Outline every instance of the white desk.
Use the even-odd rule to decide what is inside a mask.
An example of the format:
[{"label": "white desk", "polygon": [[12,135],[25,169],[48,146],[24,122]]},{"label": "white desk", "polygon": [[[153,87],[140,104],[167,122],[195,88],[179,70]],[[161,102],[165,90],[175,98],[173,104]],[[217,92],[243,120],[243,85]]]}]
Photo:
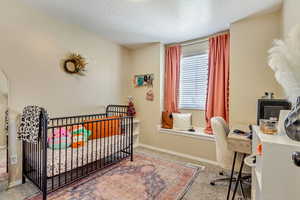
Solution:
[{"label": "white desk", "polygon": [[256,155],[256,164],[252,172],[252,200],[300,200],[300,168],[295,165],[292,160],[292,153],[296,151],[300,152],[300,142],[294,141],[288,138],[288,136],[284,134],[274,135],[269,135],[263,134],[257,126],[253,126],[253,143],[252,147],[255,154],[257,145],[262,144],[262,156]]}]

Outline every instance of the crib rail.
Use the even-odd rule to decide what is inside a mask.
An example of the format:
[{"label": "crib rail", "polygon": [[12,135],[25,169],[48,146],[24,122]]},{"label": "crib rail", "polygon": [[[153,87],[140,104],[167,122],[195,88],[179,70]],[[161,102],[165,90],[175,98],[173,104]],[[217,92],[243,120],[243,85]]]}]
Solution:
[{"label": "crib rail", "polygon": [[78,123],[82,122],[86,120],[98,119],[102,119],[107,117],[107,114],[105,113],[100,113],[102,114],[97,114],[83,115],[79,115],[63,117],[51,118],[49,124],[49,128],[61,125],[69,125]]},{"label": "crib rail", "polygon": [[106,108],[106,112],[107,116],[116,116],[114,115],[121,116],[127,116],[128,114],[128,106],[124,105],[108,105]]},{"label": "crib rail", "polygon": [[[122,160],[130,156],[133,160],[133,117],[126,116],[127,110],[127,106],[120,106],[112,105],[107,107],[106,113],[102,114],[84,115],[72,116],[56,118],[52,118],[48,127],[45,121],[45,116],[41,115],[41,136],[38,144],[27,143],[23,143],[23,172],[24,176],[23,181],[25,181],[25,177],[32,181],[43,193],[43,197],[45,200],[48,194],[104,168]],[[64,148],[63,144],[70,144],[72,147]],[[58,144],[58,148],[54,144]]]}]

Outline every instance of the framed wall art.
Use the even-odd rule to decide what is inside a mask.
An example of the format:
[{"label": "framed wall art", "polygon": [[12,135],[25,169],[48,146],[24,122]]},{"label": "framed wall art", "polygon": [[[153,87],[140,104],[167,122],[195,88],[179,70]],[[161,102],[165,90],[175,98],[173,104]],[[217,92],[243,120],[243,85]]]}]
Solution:
[{"label": "framed wall art", "polygon": [[135,75],[134,78],[134,86],[137,87],[153,87],[154,74],[144,74],[142,75]]}]

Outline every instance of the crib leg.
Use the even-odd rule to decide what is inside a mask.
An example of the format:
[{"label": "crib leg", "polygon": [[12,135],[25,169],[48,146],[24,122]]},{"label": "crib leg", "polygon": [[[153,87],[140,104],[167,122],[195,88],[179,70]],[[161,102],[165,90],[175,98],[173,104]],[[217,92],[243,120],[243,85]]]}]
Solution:
[{"label": "crib leg", "polygon": [[25,184],[26,182],[26,178],[23,174],[22,179],[22,184]]},{"label": "crib leg", "polygon": [[47,192],[43,192],[43,200],[47,200]]},{"label": "crib leg", "polygon": [[133,147],[131,145],[131,150],[130,155],[131,153],[130,157],[131,155],[131,162],[133,162]]}]

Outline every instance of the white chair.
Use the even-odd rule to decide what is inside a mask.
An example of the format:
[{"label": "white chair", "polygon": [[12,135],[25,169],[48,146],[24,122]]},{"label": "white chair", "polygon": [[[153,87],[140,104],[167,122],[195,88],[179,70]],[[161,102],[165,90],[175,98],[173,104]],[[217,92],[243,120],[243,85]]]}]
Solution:
[{"label": "white chair", "polygon": [[[229,171],[232,169],[232,165],[234,156],[234,152],[229,149],[228,146],[227,137],[230,131],[230,130],[224,119],[221,117],[215,117],[211,119],[211,123],[213,132],[216,137],[216,155],[217,161],[220,167],[225,171]],[[230,177],[228,175],[227,177],[213,180],[213,181],[209,184],[214,185],[218,182],[223,182],[227,181],[228,182],[230,181]],[[242,158],[239,154],[236,160],[236,166],[240,166],[241,160],[242,162]],[[241,179],[249,179],[249,176],[245,176]],[[233,181],[236,181],[236,178],[233,178]],[[224,175],[223,171],[220,175]]]}]

